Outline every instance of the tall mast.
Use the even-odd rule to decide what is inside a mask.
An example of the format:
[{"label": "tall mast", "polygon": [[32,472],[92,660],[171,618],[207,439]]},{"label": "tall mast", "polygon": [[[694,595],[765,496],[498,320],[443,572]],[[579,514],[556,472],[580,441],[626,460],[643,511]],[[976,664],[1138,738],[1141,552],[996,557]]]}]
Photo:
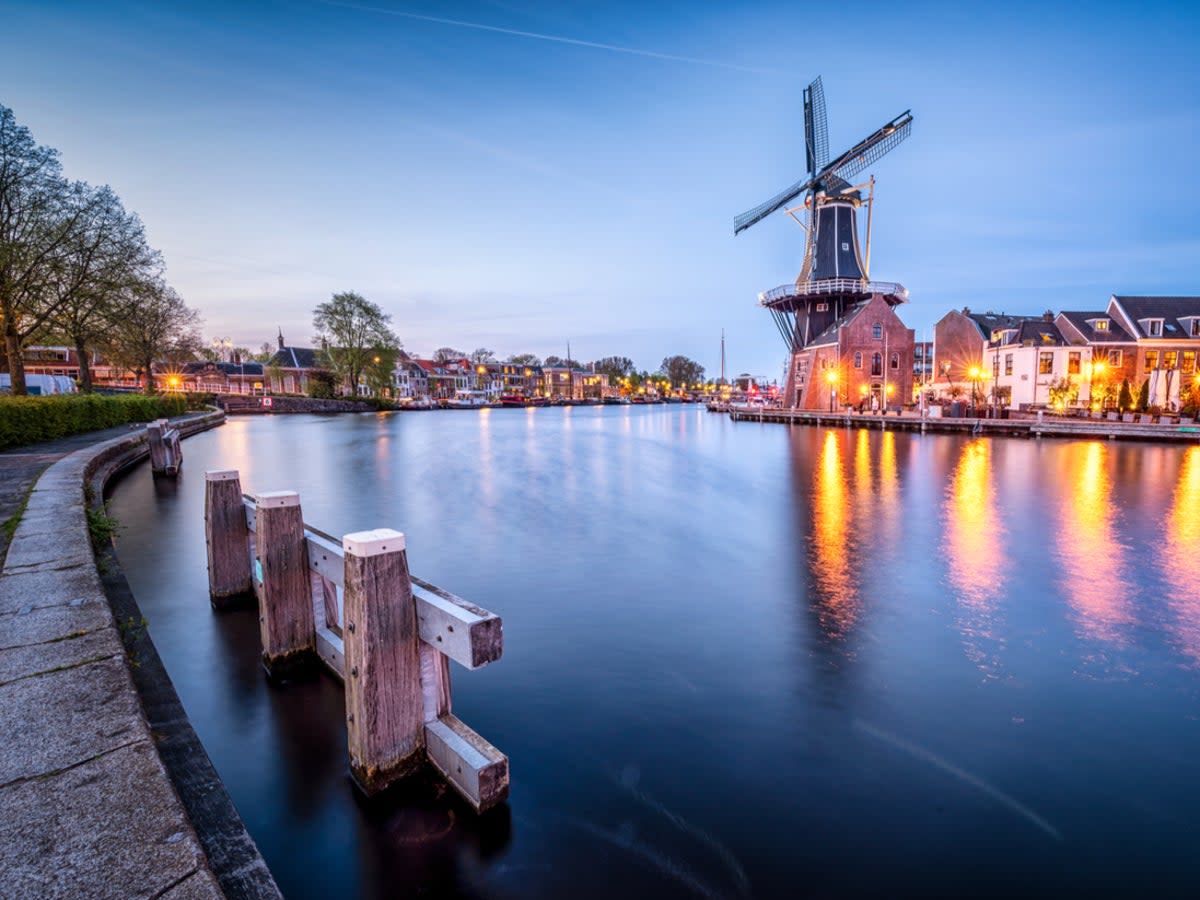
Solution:
[{"label": "tall mast", "polygon": [[726,384],[726,368],[725,345],[725,340],[724,329],[722,329],[721,334],[721,383],[722,385]]}]

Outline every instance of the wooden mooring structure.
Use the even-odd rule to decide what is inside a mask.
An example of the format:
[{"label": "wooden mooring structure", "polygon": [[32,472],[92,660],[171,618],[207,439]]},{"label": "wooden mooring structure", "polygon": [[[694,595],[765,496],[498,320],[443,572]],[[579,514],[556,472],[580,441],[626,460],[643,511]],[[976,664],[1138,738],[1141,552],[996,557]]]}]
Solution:
[{"label": "wooden mooring structure", "polygon": [[159,419],[147,424],[147,438],[149,446],[152,473],[173,476],[177,475],[182,462],[182,454],[179,429],[171,427],[167,419]]},{"label": "wooden mooring structure", "polygon": [[263,665],[270,678],[280,682],[319,664],[344,683],[351,778],[364,793],[373,795],[428,763],[479,813],[495,806],[509,795],[509,759],[452,714],[449,660],[473,670],[500,659],[504,647],[501,618],[410,574],[403,533],[386,528],[348,534],[339,540],[304,523],[298,493],[289,491],[243,495],[237,470],[206,471],[205,517],[210,598],[215,610],[257,600]]}]

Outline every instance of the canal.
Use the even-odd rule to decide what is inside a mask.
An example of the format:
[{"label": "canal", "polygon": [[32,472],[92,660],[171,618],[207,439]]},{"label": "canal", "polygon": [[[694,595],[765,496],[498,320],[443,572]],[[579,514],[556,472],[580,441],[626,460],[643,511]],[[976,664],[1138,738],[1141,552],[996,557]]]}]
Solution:
[{"label": "canal", "polygon": [[[1200,447],[957,437],[735,423],[691,405],[241,418],[186,442],[180,481],[154,481],[143,465],[112,486],[120,559],[188,715],[287,897],[766,897],[1010,893],[1172,893],[1200,876],[1194,821],[1200,793]],[[254,612],[215,615],[208,606],[203,527],[204,470],[237,467],[247,491],[299,490],[307,522],[335,534],[383,526],[405,531],[412,572],[504,617],[504,659],[475,673],[453,667],[455,714],[511,757],[511,801],[482,819],[421,783],[382,804],[360,803],[348,779],[341,687],[328,677],[278,690],[261,676]]]}]

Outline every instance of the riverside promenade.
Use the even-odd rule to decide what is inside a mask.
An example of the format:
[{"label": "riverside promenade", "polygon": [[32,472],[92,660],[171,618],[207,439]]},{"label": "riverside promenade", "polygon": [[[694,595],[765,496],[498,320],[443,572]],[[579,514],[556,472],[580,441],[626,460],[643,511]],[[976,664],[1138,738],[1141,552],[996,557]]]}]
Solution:
[{"label": "riverside promenade", "polygon": [[[0,897],[185,898],[280,896],[272,878],[196,738],[145,631],[145,625],[110,551],[102,546],[103,579],[92,548],[87,509],[98,508],[106,478],[148,454],[145,426],[121,427],[0,453],[0,519],[21,514],[7,546],[0,578],[0,812]],[[221,413],[184,416],[172,422],[185,436],[221,423]]]}]

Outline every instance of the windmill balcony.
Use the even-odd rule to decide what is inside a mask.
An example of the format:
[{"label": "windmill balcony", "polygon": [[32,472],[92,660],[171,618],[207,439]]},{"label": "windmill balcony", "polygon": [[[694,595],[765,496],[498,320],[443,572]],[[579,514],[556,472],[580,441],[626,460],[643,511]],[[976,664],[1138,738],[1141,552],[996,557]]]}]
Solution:
[{"label": "windmill balcony", "polygon": [[789,301],[797,298],[824,295],[857,295],[865,297],[875,294],[881,294],[897,303],[907,301],[908,291],[902,285],[895,283],[866,281],[855,279],[836,278],[809,282],[785,284],[759,294],[759,304],[766,307],[787,306]]}]

